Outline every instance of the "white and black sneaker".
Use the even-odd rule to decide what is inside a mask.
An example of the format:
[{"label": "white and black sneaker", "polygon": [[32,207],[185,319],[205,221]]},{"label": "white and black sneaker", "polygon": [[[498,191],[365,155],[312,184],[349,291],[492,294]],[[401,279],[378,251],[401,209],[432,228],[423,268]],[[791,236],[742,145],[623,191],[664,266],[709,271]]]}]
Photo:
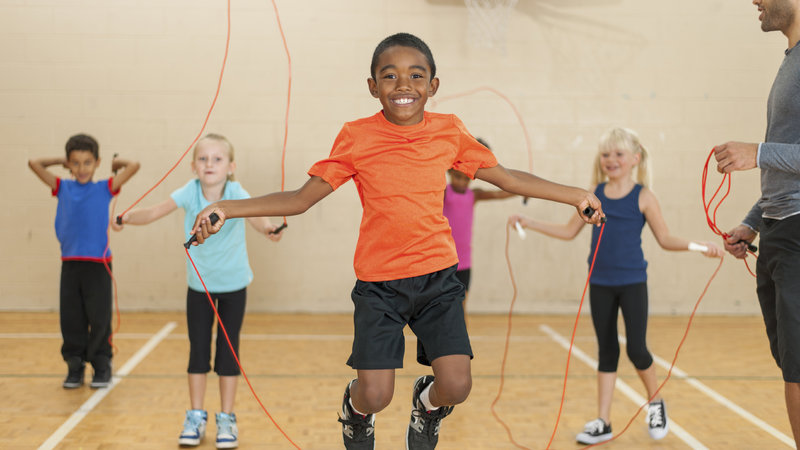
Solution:
[{"label": "white and black sneaker", "polygon": [[662,439],[664,437],[668,434],[669,426],[668,420],[663,399],[656,402],[649,403],[646,421],[648,425],[650,437],[656,440]]},{"label": "white and black sneaker", "polygon": [[434,381],[434,376],[429,375],[418,377],[414,384],[412,396],[412,408],[410,420],[407,430],[406,437],[406,450],[434,450],[438,442],[439,433],[442,419],[449,415],[453,410],[455,406],[442,406],[432,411],[428,411],[420,399],[421,392]]},{"label": "white and black sneaker", "polygon": [[595,444],[609,440],[612,438],[612,432],[610,424],[608,424],[600,417],[585,424],[583,431],[576,436],[576,441],[582,444]]},{"label": "white and black sneaker", "polygon": [[342,411],[338,420],[342,425],[342,432],[344,444],[347,450],[370,450],[374,449],[375,443],[374,430],[375,414],[363,415],[357,413],[350,407],[350,389],[352,385],[356,380],[355,379],[347,384],[345,391],[342,406]]}]

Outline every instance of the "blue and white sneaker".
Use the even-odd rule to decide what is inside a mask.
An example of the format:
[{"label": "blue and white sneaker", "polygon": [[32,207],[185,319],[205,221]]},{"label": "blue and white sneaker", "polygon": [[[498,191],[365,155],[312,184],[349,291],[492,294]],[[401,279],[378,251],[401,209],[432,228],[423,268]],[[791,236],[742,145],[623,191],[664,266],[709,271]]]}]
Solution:
[{"label": "blue and white sneaker", "polygon": [[179,445],[184,446],[198,446],[203,440],[205,433],[207,421],[207,412],[203,410],[196,410],[187,410],[182,432],[179,438]]},{"label": "blue and white sneaker", "polygon": [[238,447],[238,429],[236,421],[236,417],[234,413],[228,414],[221,412],[216,414],[217,435],[216,436],[216,448],[221,449],[229,449]]}]

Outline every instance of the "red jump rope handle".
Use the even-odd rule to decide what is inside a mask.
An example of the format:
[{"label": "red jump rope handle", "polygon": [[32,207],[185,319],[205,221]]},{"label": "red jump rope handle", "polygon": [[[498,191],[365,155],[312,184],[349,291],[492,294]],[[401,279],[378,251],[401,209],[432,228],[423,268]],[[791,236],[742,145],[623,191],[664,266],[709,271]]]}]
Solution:
[{"label": "red jump rope handle", "polygon": [[284,229],[288,227],[288,223],[284,223],[274,230],[269,232],[269,234],[277,234],[281,232]]},{"label": "red jump rope handle", "polygon": [[[193,242],[197,241],[196,235],[192,235],[190,239],[185,243],[183,244],[186,249],[190,249],[189,248]],[[218,215],[216,213],[212,213],[209,217],[210,221],[213,226],[219,219]]]},{"label": "red jump rope handle", "polygon": [[[586,216],[586,217],[591,218],[595,211],[592,207],[588,206],[581,212]],[[601,223],[606,223],[606,217],[602,217],[601,219]]]}]

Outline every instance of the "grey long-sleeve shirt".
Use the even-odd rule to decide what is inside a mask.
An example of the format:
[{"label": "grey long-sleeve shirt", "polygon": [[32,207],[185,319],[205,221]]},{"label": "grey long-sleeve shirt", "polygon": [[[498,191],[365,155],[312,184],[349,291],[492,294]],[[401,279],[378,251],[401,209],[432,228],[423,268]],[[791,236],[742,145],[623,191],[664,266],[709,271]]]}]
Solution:
[{"label": "grey long-sleeve shirt", "polygon": [[761,197],[743,220],[744,224],[758,231],[761,223],[761,218],[782,219],[800,213],[800,45],[796,45],[785,51],[785,56],[774,81],[768,98],[767,111],[767,127],[765,141],[759,146],[757,164],[761,171]]}]

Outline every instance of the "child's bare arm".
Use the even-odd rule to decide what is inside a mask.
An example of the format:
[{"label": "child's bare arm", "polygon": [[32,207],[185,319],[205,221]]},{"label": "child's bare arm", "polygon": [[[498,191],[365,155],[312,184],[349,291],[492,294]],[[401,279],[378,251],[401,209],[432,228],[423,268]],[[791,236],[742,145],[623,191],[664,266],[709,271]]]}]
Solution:
[{"label": "child's bare arm", "polygon": [[[218,232],[227,218],[264,216],[269,217],[288,216],[301,214],[333,191],[333,189],[328,183],[318,176],[313,176],[300,188],[293,191],[277,192],[254,198],[239,200],[224,200],[210,205],[198,214],[193,229],[193,233],[197,238],[197,244],[202,244],[209,236]],[[214,212],[220,219],[212,226],[209,216]]]},{"label": "child's bare arm", "polygon": [[29,166],[34,173],[47,185],[53,190],[56,188],[57,181],[58,177],[46,168],[55,165],[60,165],[66,167],[66,159],[63,157],[55,157],[51,158],[41,158],[29,160]]},{"label": "child's bare arm", "polygon": [[[690,241],[670,234],[668,227],[661,211],[659,203],[653,192],[646,188],[643,188],[640,194],[639,203],[640,209],[645,216],[647,222],[657,241],[664,250],[678,251],[690,250]],[[701,242],[706,248],[703,254],[709,257],[721,257],[722,253],[721,249],[711,242]]]},{"label": "child's bare arm", "polygon": [[279,227],[273,224],[272,224],[268,217],[248,217],[247,221],[251,226],[254,229],[258,232],[267,236],[271,240],[276,242],[280,240],[282,236],[284,229],[276,233],[272,233]]},{"label": "child's bare arm", "polygon": [[529,173],[512,169],[507,169],[499,164],[495,167],[478,169],[475,174],[475,178],[481,179],[495,185],[505,191],[528,197],[539,198],[554,201],[571,205],[577,208],[579,214],[589,206],[594,211],[590,218],[581,214],[581,218],[588,223],[599,224],[603,215],[600,201],[591,193],[583,189],[559,184],[543,179]]},{"label": "child's bare arm", "polygon": [[475,201],[503,199],[511,197],[517,195],[512,193],[500,190],[485,190],[477,188],[473,189]]},{"label": "child's bare arm", "polygon": [[140,163],[136,161],[132,161],[115,158],[112,162],[112,170],[115,174],[121,169],[123,170],[113,177],[112,187],[112,191],[115,192],[133,176],[140,168]]},{"label": "child's bare arm", "polygon": [[[151,207],[132,210],[120,216],[123,224],[140,225],[146,225],[165,216],[178,208],[173,198],[169,198],[164,201]],[[115,220],[112,224],[112,228],[116,231],[120,231],[122,228],[122,224],[117,224]]]},{"label": "child's bare arm", "polygon": [[581,217],[576,212],[567,223],[561,224],[540,221],[528,218],[522,215],[513,215],[509,217],[508,224],[512,225],[517,222],[524,228],[528,228],[546,235],[552,237],[564,240],[571,240],[575,238],[582,228],[585,223]]}]

